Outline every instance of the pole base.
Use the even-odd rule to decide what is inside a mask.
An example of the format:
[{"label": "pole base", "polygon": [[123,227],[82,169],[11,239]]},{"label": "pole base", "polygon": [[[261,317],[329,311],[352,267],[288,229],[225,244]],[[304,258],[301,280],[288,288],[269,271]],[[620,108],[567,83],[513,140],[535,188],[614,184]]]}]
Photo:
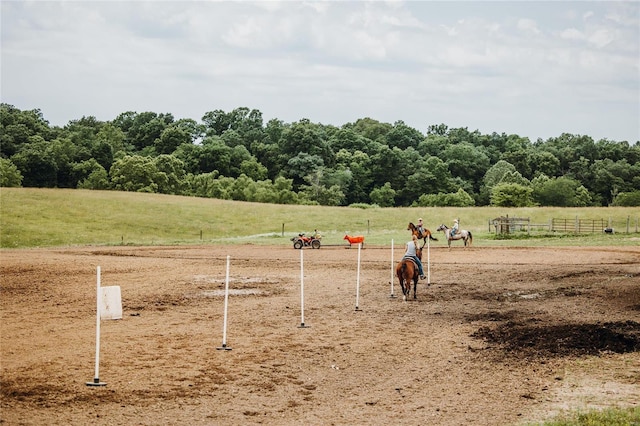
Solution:
[{"label": "pole base", "polygon": [[357,308],[356,306],[355,311],[358,312],[362,311],[358,306]]},{"label": "pole base", "polygon": [[306,325],[304,324],[306,323],[302,323],[297,327],[300,328],[310,328],[310,326]]},{"label": "pole base", "polygon": [[226,344],[224,344],[220,347],[215,348],[218,350],[222,350],[229,351],[233,349],[231,348],[226,346]]},{"label": "pole base", "polygon": [[104,386],[108,385],[104,382],[100,382],[99,378],[93,378],[95,379],[91,382],[86,382],[86,385],[92,387],[98,387]]},{"label": "pole base", "polygon": [[389,295],[389,298],[397,298],[397,296],[393,294]]}]

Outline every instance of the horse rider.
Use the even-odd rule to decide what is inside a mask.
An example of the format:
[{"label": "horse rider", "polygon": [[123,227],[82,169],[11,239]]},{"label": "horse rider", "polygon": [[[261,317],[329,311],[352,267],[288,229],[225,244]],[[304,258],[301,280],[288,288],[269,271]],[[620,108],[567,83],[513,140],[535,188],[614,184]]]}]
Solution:
[{"label": "horse rider", "polygon": [[421,218],[419,218],[416,227],[418,231],[420,236],[424,234],[424,230],[423,219]]},{"label": "horse rider", "polygon": [[453,224],[453,226],[450,232],[450,236],[453,237],[458,231],[459,226],[459,222],[458,219],[454,219]]},{"label": "horse rider", "polygon": [[420,279],[424,280],[426,277],[424,274],[422,264],[416,253],[418,244],[416,235],[414,235],[411,241],[407,242],[406,247],[406,251],[402,258],[408,258],[412,260],[417,264],[419,271]]}]

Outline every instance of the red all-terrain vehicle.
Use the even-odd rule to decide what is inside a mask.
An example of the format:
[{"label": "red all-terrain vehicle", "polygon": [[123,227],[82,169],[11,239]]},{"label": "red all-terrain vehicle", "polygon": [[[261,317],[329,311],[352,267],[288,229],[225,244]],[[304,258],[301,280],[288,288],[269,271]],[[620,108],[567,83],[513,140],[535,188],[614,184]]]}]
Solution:
[{"label": "red all-terrain vehicle", "polygon": [[296,249],[301,249],[304,247],[311,247],[314,249],[319,249],[321,245],[320,239],[322,238],[319,235],[307,236],[303,233],[301,233],[297,236],[292,238],[291,241],[293,241],[293,247]]}]

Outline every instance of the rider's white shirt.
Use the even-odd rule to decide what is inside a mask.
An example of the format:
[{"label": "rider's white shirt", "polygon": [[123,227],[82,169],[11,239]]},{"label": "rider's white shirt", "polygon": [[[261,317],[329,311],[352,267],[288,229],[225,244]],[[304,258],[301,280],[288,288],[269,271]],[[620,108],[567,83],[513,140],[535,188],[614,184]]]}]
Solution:
[{"label": "rider's white shirt", "polygon": [[407,241],[407,250],[405,254],[405,256],[416,256],[416,246],[414,242],[413,241],[409,241],[408,243]]}]

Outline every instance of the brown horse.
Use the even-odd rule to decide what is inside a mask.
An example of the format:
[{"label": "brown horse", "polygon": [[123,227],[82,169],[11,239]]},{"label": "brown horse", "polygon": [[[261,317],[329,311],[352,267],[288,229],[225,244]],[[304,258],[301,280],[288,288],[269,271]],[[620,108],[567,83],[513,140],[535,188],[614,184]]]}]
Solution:
[{"label": "brown horse", "polygon": [[[396,265],[396,276],[398,277],[403,294],[403,300],[406,301],[407,297],[410,293],[411,287],[411,281],[413,281],[413,291],[414,299],[417,299],[416,293],[419,276],[419,269],[417,264],[410,258],[404,258]],[[422,255],[422,248],[416,248],[416,255],[421,261]]]},{"label": "brown horse", "polygon": [[411,230],[412,234],[413,235],[414,235],[419,239],[423,239],[423,243],[422,247],[426,246],[427,241],[427,237],[428,238],[433,241],[437,241],[437,238],[433,237],[433,236],[430,230],[426,228],[423,228],[422,234],[415,225],[411,222],[409,222],[407,229],[407,230]]}]

